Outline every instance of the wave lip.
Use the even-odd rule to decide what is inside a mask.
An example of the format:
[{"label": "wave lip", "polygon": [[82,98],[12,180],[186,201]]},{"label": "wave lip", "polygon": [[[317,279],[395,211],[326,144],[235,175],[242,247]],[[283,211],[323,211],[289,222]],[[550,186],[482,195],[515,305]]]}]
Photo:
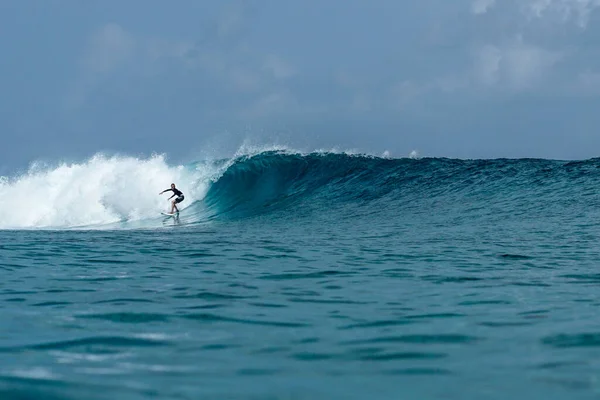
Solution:
[{"label": "wave lip", "polygon": [[301,154],[277,151],[268,151],[252,157],[238,157],[210,187],[204,200],[204,205],[211,211],[213,216],[236,218],[287,208],[308,201],[310,197],[316,200],[320,197],[334,198],[339,201],[347,200],[357,196],[357,188],[361,186],[365,188],[376,182],[380,173],[393,166],[393,160],[359,155],[320,153]]}]

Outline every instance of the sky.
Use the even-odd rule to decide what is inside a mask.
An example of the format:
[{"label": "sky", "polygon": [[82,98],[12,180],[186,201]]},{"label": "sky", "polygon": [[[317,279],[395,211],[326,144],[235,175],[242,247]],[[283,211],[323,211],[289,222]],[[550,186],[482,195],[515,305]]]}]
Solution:
[{"label": "sky", "polygon": [[600,0],[300,0],[203,1],[121,0],[86,1],[74,0],[8,0],[0,2],[0,137],[0,174],[24,168],[34,161],[79,161],[100,152],[141,156],[164,152],[173,162],[186,162],[233,152],[244,143],[285,145],[302,150],[338,149],[406,157],[415,149],[420,156],[470,158],[527,157],[583,159],[600,155]]}]

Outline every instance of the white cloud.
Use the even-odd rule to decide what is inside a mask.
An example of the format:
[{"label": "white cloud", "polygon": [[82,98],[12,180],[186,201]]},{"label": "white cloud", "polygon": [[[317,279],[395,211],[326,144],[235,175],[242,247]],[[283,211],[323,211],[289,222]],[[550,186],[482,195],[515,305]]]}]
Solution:
[{"label": "white cloud", "polygon": [[549,69],[561,59],[561,53],[544,49],[536,46],[524,43],[520,37],[516,42],[500,47],[493,45],[485,45],[478,52],[475,62],[475,73],[479,82],[487,86],[492,86],[498,84],[508,84],[511,88],[519,90],[529,88],[542,80]]},{"label": "white cloud", "polygon": [[509,0],[499,3],[495,0],[472,0],[471,5],[471,12],[476,15],[480,15],[488,13],[493,6],[501,6],[515,7],[515,10],[520,10],[522,14],[531,21],[537,19],[552,22],[557,22],[564,23],[573,21],[583,28],[587,26],[590,16],[594,10],[600,6],[600,0]]},{"label": "white cloud", "polygon": [[545,17],[558,19],[563,22],[574,20],[583,28],[587,25],[590,16],[594,9],[600,6],[600,0],[530,0],[522,5],[527,15],[531,18],[540,18]]},{"label": "white cloud", "polygon": [[520,43],[506,50],[505,58],[508,77],[511,84],[519,88],[527,87],[542,78],[546,71],[552,67],[562,56],[558,53],[546,50],[539,47],[531,46]]},{"label": "white cloud", "polygon": [[481,48],[477,57],[475,69],[476,69],[476,74],[481,83],[488,85],[493,85],[499,80],[500,64],[503,57],[502,52],[498,47],[491,45],[486,45]]},{"label": "white cloud", "polygon": [[[116,24],[107,24],[92,35],[82,58],[82,72],[71,94],[71,103],[81,106],[102,80],[114,74],[142,74],[149,71],[164,72],[165,63],[157,62],[165,58],[178,59],[182,64],[196,69],[200,80],[208,80],[214,89],[241,93],[236,103],[247,102],[241,106],[245,115],[260,116],[287,112],[291,106],[308,110],[311,106],[303,103],[307,96],[293,91],[297,82],[290,83],[287,79],[298,76],[303,64],[293,65],[276,53],[278,49],[267,52],[258,51],[239,33],[248,28],[247,8],[240,2],[233,4],[211,27],[212,31],[204,38],[195,43],[134,35]],[[467,46],[481,40],[475,54],[475,60],[470,60],[468,51],[459,48],[452,56],[454,61],[443,66],[431,65],[421,71],[409,71],[401,65],[390,66],[398,69],[396,77],[345,71],[333,75],[330,83],[337,84],[346,95],[337,99],[335,105],[354,111],[368,111],[378,108],[404,109],[408,104],[446,92],[467,92],[479,86],[523,90],[529,89],[542,82],[563,55],[561,51],[550,50],[518,39],[507,43],[498,43],[499,34],[494,17],[499,15],[498,22],[503,29],[507,28],[502,13],[507,11],[522,20],[517,23],[510,22],[509,27],[517,26],[530,38],[541,39],[536,33],[540,26],[536,24],[523,25],[523,13],[531,19],[548,19],[554,16],[566,21],[573,20],[587,22],[594,9],[600,5],[600,0],[508,0],[501,2],[494,0],[470,0],[454,7],[459,9],[469,4],[474,15],[489,14],[490,27],[479,31],[464,42]],[[288,54],[282,48],[280,54]]]},{"label": "white cloud", "polygon": [[80,62],[80,73],[75,79],[66,97],[66,108],[75,109],[85,104],[87,98],[101,82],[120,70],[141,75],[157,68],[156,62],[164,58],[176,58],[185,61],[188,53],[192,50],[193,46],[190,42],[180,41],[171,41],[162,39],[137,37],[116,24],[110,23],[92,33],[83,52]]},{"label": "white cloud", "polygon": [[471,8],[472,12],[477,15],[487,13],[488,10],[495,5],[495,0],[473,0],[473,2]]}]

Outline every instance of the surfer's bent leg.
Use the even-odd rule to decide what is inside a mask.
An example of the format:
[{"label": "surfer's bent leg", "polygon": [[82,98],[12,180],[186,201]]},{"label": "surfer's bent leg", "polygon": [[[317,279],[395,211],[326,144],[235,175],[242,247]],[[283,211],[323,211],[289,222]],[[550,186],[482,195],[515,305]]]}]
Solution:
[{"label": "surfer's bent leg", "polygon": [[182,195],[178,197],[173,201],[173,207],[179,212],[178,208],[177,208],[176,204],[182,202],[184,200],[184,196]]}]

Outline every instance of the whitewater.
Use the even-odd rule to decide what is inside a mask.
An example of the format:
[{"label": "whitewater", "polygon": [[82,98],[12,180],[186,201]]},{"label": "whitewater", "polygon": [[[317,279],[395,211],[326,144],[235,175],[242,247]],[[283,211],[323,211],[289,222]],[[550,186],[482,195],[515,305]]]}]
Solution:
[{"label": "whitewater", "polygon": [[[298,151],[281,146],[240,150],[230,157],[175,164],[165,154],[146,157],[97,155],[85,161],[50,165],[33,164],[25,173],[0,178],[0,354],[0,399],[194,399],[198,398],[391,399],[505,399],[590,399],[598,397],[597,361],[600,356],[599,284],[600,234],[600,159],[573,161],[536,159],[465,160],[409,156],[399,158],[341,151]],[[159,214],[169,208],[168,194],[158,195],[173,182],[186,195],[179,218],[166,218]]]},{"label": "whitewater", "polygon": [[192,170],[179,166],[172,167],[167,165],[164,156],[156,156],[146,159],[127,157],[109,157],[98,155],[85,162],[60,165],[56,167],[40,167],[35,165],[25,174],[11,179],[5,178],[0,181],[0,228],[38,228],[47,227],[60,228],[99,225],[122,221],[132,221],[153,218],[161,211],[166,210],[165,199],[156,195],[174,182],[190,188],[187,194],[190,201],[203,197],[211,171],[205,170]]}]

